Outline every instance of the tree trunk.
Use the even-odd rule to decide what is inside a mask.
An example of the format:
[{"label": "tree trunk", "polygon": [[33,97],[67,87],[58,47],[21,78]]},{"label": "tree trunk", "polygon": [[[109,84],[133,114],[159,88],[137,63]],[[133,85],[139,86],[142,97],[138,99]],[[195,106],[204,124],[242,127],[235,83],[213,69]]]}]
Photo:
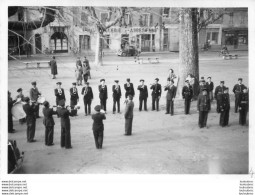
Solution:
[{"label": "tree trunk", "polygon": [[95,58],[95,65],[97,66],[101,66],[103,65],[102,56],[101,40],[102,35],[98,32],[97,35],[96,39],[96,43]]},{"label": "tree trunk", "polygon": [[[198,43],[197,22],[197,9],[195,8],[183,8],[180,12],[180,20],[179,29],[180,39],[179,44],[180,42],[179,49],[179,62],[180,60],[179,69],[179,73],[178,94],[181,98],[182,97],[181,93],[182,89],[185,84],[185,79],[187,78],[188,74],[192,74],[198,81],[199,77],[199,70],[198,49]],[[195,84],[194,88],[195,94],[196,97],[197,95],[198,84],[196,81]]]}]

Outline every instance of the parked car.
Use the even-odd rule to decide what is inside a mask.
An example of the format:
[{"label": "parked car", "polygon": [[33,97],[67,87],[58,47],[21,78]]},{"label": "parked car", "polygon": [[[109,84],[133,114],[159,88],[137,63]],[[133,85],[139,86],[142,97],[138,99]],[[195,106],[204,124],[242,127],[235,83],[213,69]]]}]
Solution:
[{"label": "parked car", "polygon": [[24,152],[20,153],[20,150],[18,148],[15,140],[8,140],[8,173],[11,174],[16,173],[21,167],[23,163],[24,156]]},{"label": "parked car", "polygon": [[138,50],[135,46],[128,46],[128,48],[126,49],[120,49],[117,53],[118,56],[136,56],[140,55],[141,52],[139,51]]}]

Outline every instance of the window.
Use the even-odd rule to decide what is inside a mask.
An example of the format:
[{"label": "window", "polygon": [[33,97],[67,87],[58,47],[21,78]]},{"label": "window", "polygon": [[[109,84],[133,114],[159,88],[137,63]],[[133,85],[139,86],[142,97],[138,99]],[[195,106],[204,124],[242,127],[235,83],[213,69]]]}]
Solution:
[{"label": "window", "polygon": [[79,17],[78,16],[79,12],[79,8],[77,7],[73,7],[72,11],[73,13],[73,23],[75,26],[80,25]]},{"label": "window", "polygon": [[229,24],[232,25],[233,25],[233,17],[234,13],[232,12],[230,13],[230,17]]},{"label": "window", "polygon": [[144,14],[140,15],[140,26],[148,26],[146,27],[150,26],[151,20],[151,14]]},{"label": "window", "polygon": [[170,8],[164,8],[163,11],[163,17],[167,17],[168,19],[169,15]]},{"label": "window", "polygon": [[83,12],[85,11],[82,11],[81,16],[81,22],[82,26],[86,25],[88,22],[88,17],[86,13]]},{"label": "window", "polygon": [[219,33],[217,32],[212,32],[211,43],[212,44],[218,44],[218,37]]},{"label": "window", "polygon": [[131,22],[131,18],[130,14],[125,14],[124,18],[126,26],[127,25],[132,25]]},{"label": "window", "polygon": [[234,33],[226,33],[225,36],[225,44],[228,45],[234,45],[235,35]]},{"label": "window", "polygon": [[166,51],[168,50],[168,29],[164,29],[164,33],[163,44],[163,50]]},{"label": "window", "polygon": [[90,36],[86,35],[79,35],[80,50],[81,51],[86,50],[90,50]]}]

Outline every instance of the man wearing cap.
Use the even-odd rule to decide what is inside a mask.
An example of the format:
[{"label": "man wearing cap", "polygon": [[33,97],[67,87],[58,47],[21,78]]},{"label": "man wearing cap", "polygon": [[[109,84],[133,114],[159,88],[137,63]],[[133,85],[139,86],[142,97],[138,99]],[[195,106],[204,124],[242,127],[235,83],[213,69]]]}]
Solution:
[{"label": "man wearing cap", "polygon": [[58,74],[57,67],[57,63],[55,59],[55,56],[53,56],[51,62],[50,60],[49,64],[51,68],[52,79],[56,79],[56,75]]},{"label": "man wearing cap", "polygon": [[57,88],[54,90],[56,98],[56,105],[59,105],[59,101],[64,100],[65,101],[66,100],[64,90],[65,89],[61,88],[62,83],[60,82],[55,83],[57,84]]},{"label": "man wearing cap", "polygon": [[11,94],[8,90],[8,133],[14,133],[15,131],[15,129],[13,129],[13,118],[11,110],[12,110],[13,105],[16,101],[17,100],[12,100],[11,95]]},{"label": "man wearing cap", "polygon": [[124,84],[124,89],[126,90],[125,97],[127,100],[128,95],[132,95],[134,98],[135,94],[133,83],[130,82],[130,78],[127,78],[127,83]]},{"label": "man wearing cap", "polygon": [[108,97],[107,86],[105,84],[105,79],[101,79],[100,82],[101,82],[101,86],[100,84],[98,88],[99,90],[99,94],[101,109],[103,109],[106,113],[107,108],[106,110],[106,104]]},{"label": "man wearing cap", "polygon": [[30,102],[29,104],[29,100],[30,101],[29,97],[25,97],[24,99],[25,103],[23,106],[23,109],[26,114],[27,130],[27,142],[35,142],[34,138],[35,134],[36,122],[36,118],[35,114],[36,110],[35,105]]},{"label": "man wearing cap", "polygon": [[147,104],[148,92],[147,87],[148,86],[144,85],[144,79],[142,79],[140,81],[141,83],[142,84],[138,86],[138,90],[140,91],[139,98],[139,111],[143,110],[142,109],[142,105],[144,101],[144,110],[147,111]]},{"label": "man wearing cap", "polygon": [[241,97],[239,99],[239,105],[238,103],[239,111],[239,124],[243,126],[244,125],[246,124],[247,113],[249,109],[249,98],[248,89],[246,88],[244,88],[242,94],[241,92]]},{"label": "man wearing cap", "polygon": [[165,86],[164,90],[167,91],[166,100],[167,101],[166,104],[166,113],[164,114],[168,114],[170,113],[172,117],[174,114],[174,101],[176,94],[177,87],[174,86],[174,81],[169,79],[168,80],[167,86]]},{"label": "man wearing cap", "polygon": [[90,116],[91,112],[91,105],[93,98],[93,91],[91,87],[89,86],[89,82],[86,82],[85,85],[86,86],[82,88],[82,95],[84,95],[83,99],[84,103],[85,113],[86,117],[88,113]]},{"label": "man wearing cap", "polygon": [[54,108],[50,108],[50,105],[48,101],[46,101],[42,104],[44,105],[43,112],[44,117],[43,119],[43,123],[45,127],[45,144],[46,146],[50,146],[54,145],[53,141],[54,133],[54,127],[55,123],[53,117],[54,114],[57,114],[57,112],[52,109]]},{"label": "man wearing cap", "polygon": [[224,81],[220,81],[220,85],[215,88],[215,91],[214,96],[216,100],[217,104],[217,108],[216,109],[217,113],[220,113],[220,110],[219,103],[223,93],[225,92],[223,91],[227,88],[224,86]]},{"label": "man wearing cap", "polygon": [[[18,101],[22,101],[23,103],[25,98],[23,94],[23,90],[24,89],[20,88],[17,90],[18,94],[19,95],[17,95],[15,100]],[[19,123],[22,124],[24,124],[26,122],[26,118],[21,118],[23,119],[19,119]]]},{"label": "man wearing cap", "polygon": [[224,93],[223,93],[221,98],[220,99],[219,104],[220,114],[221,112],[220,117],[220,126],[224,127],[228,125],[229,121],[229,116],[230,104],[230,100],[228,90],[228,88],[225,88]]},{"label": "man wearing cap", "polygon": [[115,114],[116,110],[116,104],[117,102],[118,113],[120,113],[120,99],[122,94],[121,93],[121,89],[119,83],[118,85],[119,81],[117,80],[115,80],[115,82],[116,84],[112,86],[113,96],[113,114]]},{"label": "man wearing cap", "polygon": [[243,80],[242,78],[238,78],[238,84],[236,84],[233,88],[233,92],[235,95],[235,113],[237,113],[238,107],[239,101],[240,103],[241,94],[243,93],[243,89],[247,88],[246,86],[242,84],[242,80]]},{"label": "man wearing cap", "polygon": [[152,84],[153,85],[149,88],[152,89],[152,109],[154,112],[155,108],[155,102],[156,104],[156,110],[159,111],[159,100],[161,96],[162,88],[161,90],[161,85],[157,82],[160,80],[157,78],[156,77],[155,82],[156,83]]},{"label": "man wearing cap", "polygon": [[208,89],[210,100],[213,101],[213,94],[214,84],[211,80],[211,77],[208,77],[207,80],[206,85]]},{"label": "man wearing cap", "polygon": [[198,97],[197,104],[197,109],[199,113],[199,119],[198,124],[200,128],[207,127],[207,123],[208,113],[209,112],[211,108],[211,104],[210,99],[207,93],[207,89],[205,87],[202,91],[202,95],[201,93]]},{"label": "man wearing cap", "polygon": [[[74,108],[77,104],[79,101],[78,88],[77,90],[76,83],[74,82],[71,84],[73,85],[71,89],[70,87],[70,104],[71,108]],[[77,113],[73,113],[76,115],[77,115]]]},{"label": "man wearing cap", "polygon": [[38,103],[37,102],[38,99],[41,94],[36,86],[36,82],[33,82],[31,83],[33,87],[30,89],[30,98],[31,102],[35,105],[36,111],[36,118],[40,118],[39,115],[39,110],[40,108]]},{"label": "man wearing cap", "polygon": [[133,112],[134,104],[132,100],[133,100],[133,97],[130,95],[129,94],[126,104],[124,118],[125,116],[125,135],[131,135],[132,133],[132,126],[133,116]]},{"label": "man wearing cap", "polygon": [[71,143],[71,135],[70,131],[71,129],[71,125],[69,116],[73,116],[70,106],[66,108],[65,107],[65,102],[63,99],[59,101],[59,104],[60,108],[56,110],[58,114],[61,119],[61,145],[62,149],[64,146],[67,150],[68,149],[72,148]]},{"label": "man wearing cap", "polygon": [[189,80],[186,80],[185,83],[185,85],[182,90],[182,96],[185,101],[185,113],[186,115],[189,114],[190,110],[190,104],[193,96],[193,92],[192,87],[189,82]]},{"label": "man wearing cap", "polygon": [[101,107],[102,106],[98,105],[94,108],[96,112],[96,114],[92,114],[93,123],[93,127],[92,128],[94,136],[95,144],[97,149],[102,149],[104,133],[104,127],[103,120],[107,119],[106,118],[105,114],[101,113],[100,112]]}]

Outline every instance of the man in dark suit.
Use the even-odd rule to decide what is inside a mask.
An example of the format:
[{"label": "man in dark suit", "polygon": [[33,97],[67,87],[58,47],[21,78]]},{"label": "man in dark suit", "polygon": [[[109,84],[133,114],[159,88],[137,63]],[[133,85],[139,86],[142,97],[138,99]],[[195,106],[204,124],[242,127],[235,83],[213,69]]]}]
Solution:
[{"label": "man in dark suit", "polygon": [[133,98],[135,95],[135,93],[133,83],[130,83],[130,78],[127,78],[127,83],[124,84],[124,89],[126,90],[125,97],[127,100],[128,95],[132,95]]},{"label": "man in dark suit", "polygon": [[190,104],[193,96],[193,92],[192,87],[187,79],[185,82],[186,85],[183,87],[182,92],[182,96],[185,101],[185,113],[186,115],[189,114],[190,110]]},{"label": "man in dark suit", "polygon": [[89,85],[89,82],[86,82],[85,85],[86,86],[82,88],[82,95],[84,95],[83,100],[84,101],[85,115],[86,117],[89,113],[90,116],[91,112],[91,105],[93,98],[93,93],[92,89]]},{"label": "man in dark suit", "polygon": [[174,86],[174,82],[173,80],[169,80],[168,78],[168,83],[164,90],[169,92],[167,92],[166,101],[167,99],[166,106],[166,113],[164,114],[168,114],[170,113],[172,117],[174,114],[174,101],[176,94],[176,89],[178,89]]},{"label": "man in dark suit", "polygon": [[57,67],[57,63],[55,59],[55,56],[53,56],[51,62],[50,60],[49,64],[51,68],[52,79],[56,79],[56,75],[58,74]]},{"label": "man in dark suit", "polygon": [[43,112],[44,117],[43,119],[43,123],[45,127],[45,144],[46,146],[50,146],[54,145],[53,141],[54,133],[54,127],[55,123],[53,117],[54,114],[57,114],[57,112],[52,109],[54,108],[50,108],[49,102],[47,101],[46,101],[42,104],[44,105]]},{"label": "man in dark suit", "polygon": [[99,94],[101,109],[103,109],[106,113],[107,108],[106,110],[106,105],[108,97],[107,86],[105,84],[105,79],[102,79],[100,80],[101,84],[98,88],[99,88]]},{"label": "man in dark suit", "polygon": [[204,81],[204,77],[201,77],[200,83],[198,87],[198,93],[201,94],[202,94],[203,89],[206,89],[207,91],[207,93],[209,93],[209,89],[207,85],[206,84],[205,79]]},{"label": "man in dark suit", "polygon": [[8,133],[14,133],[15,131],[15,129],[13,129],[13,118],[11,110],[12,110],[13,105],[16,101],[17,100],[12,100],[11,95],[11,94],[8,90]]},{"label": "man in dark suit", "polygon": [[27,142],[32,143],[30,142],[35,142],[34,137],[35,136],[36,120],[35,112],[36,110],[35,105],[30,102],[29,104],[30,99],[27,97],[24,98],[25,104],[23,105],[23,109],[26,114],[27,130]]},{"label": "man in dark suit", "polygon": [[244,89],[246,88],[247,90],[247,87],[243,84],[242,83],[243,78],[242,80],[242,78],[238,78],[238,84],[236,84],[233,88],[233,92],[235,95],[235,113],[237,113],[238,107],[239,101],[240,103],[241,94],[242,94]]},{"label": "man in dark suit", "polygon": [[[30,89],[30,99],[32,103],[37,103],[37,101],[39,97],[41,94],[36,86],[37,83],[35,82],[33,82],[31,83],[33,87]],[[39,115],[39,108],[40,110],[39,104],[36,104],[36,118],[40,118]]]},{"label": "man in dark suit", "polygon": [[139,111],[143,110],[142,109],[142,105],[144,101],[144,110],[147,111],[147,104],[148,92],[147,87],[148,86],[144,85],[144,80],[142,79],[140,80],[141,84],[141,85],[138,86],[138,90],[140,91],[139,98]]},{"label": "man in dark suit", "polygon": [[224,86],[224,81],[220,81],[220,85],[216,87],[214,95],[215,98],[217,103],[217,107],[216,109],[217,113],[220,113],[220,110],[219,103],[223,93],[225,92],[223,91],[227,88]]},{"label": "man in dark suit", "polygon": [[112,86],[113,96],[113,114],[115,114],[116,110],[116,104],[117,102],[118,112],[119,114],[120,112],[120,99],[122,94],[121,93],[121,88],[119,84],[118,85],[119,81],[117,80],[115,80],[115,82],[116,84]]},{"label": "man in dark suit", "polygon": [[224,92],[221,96],[220,100],[219,101],[220,115],[220,126],[224,127],[228,125],[229,119],[230,102],[229,94],[228,92],[228,88],[225,88]]},{"label": "man in dark suit", "polygon": [[125,119],[125,135],[131,135],[132,133],[132,126],[133,116],[133,112],[134,104],[132,100],[133,100],[133,98],[130,94],[128,97],[128,100],[126,104],[125,113],[124,115]]},{"label": "man in dark suit", "polygon": [[102,106],[98,105],[94,108],[96,112],[97,113],[92,115],[93,122],[93,126],[92,128],[94,136],[95,144],[97,149],[102,149],[104,133],[104,127],[103,120],[107,119],[106,118],[105,114],[101,113],[100,112],[101,107]]},{"label": "man in dark suit", "polygon": [[240,98],[239,101],[238,108],[239,106],[239,124],[243,126],[244,125],[246,124],[247,112],[248,114],[249,106],[249,98],[248,89],[246,88],[244,88]]},{"label": "man in dark suit", "polygon": [[211,108],[211,104],[210,99],[207,93],[207,89],[205,87],[202,91],[202,95],[201,93],[198,97],[197,104],[197,109],[199,113],[199,121],[198,123],[200,128],[207,127],[207,123],[208,113],[209,112]]},{"label": "man in dark suit", "polygon": [[155,102],[156,104],[156,110],[159,111],[159,100],[161,96],[162,88],[161,90],[161,85],[158,83],[159,79],[157,78],[156,77],[155,82],[156,83],[152,84],[153,85],[149,88],[152,89],[152,109],[154,112],[155,108]]},{"label": "man in dark suit", "polygon": [[[79,101],[79,99],[78,90],[76,86],[76,82],[72,83],[72,85],[73,85],[71,89],[70,87],[70,105],[72,109],[76,106]],[[77,115],[77,110],[73,111],[73,113],[76,117]]]},{"label": "man in dark suit", "polygon": [[206,85],[208,89],[210,100],[213,101],[213,94],[214,84],[211,80],[211,77],[208,77],[207,80]]}]

